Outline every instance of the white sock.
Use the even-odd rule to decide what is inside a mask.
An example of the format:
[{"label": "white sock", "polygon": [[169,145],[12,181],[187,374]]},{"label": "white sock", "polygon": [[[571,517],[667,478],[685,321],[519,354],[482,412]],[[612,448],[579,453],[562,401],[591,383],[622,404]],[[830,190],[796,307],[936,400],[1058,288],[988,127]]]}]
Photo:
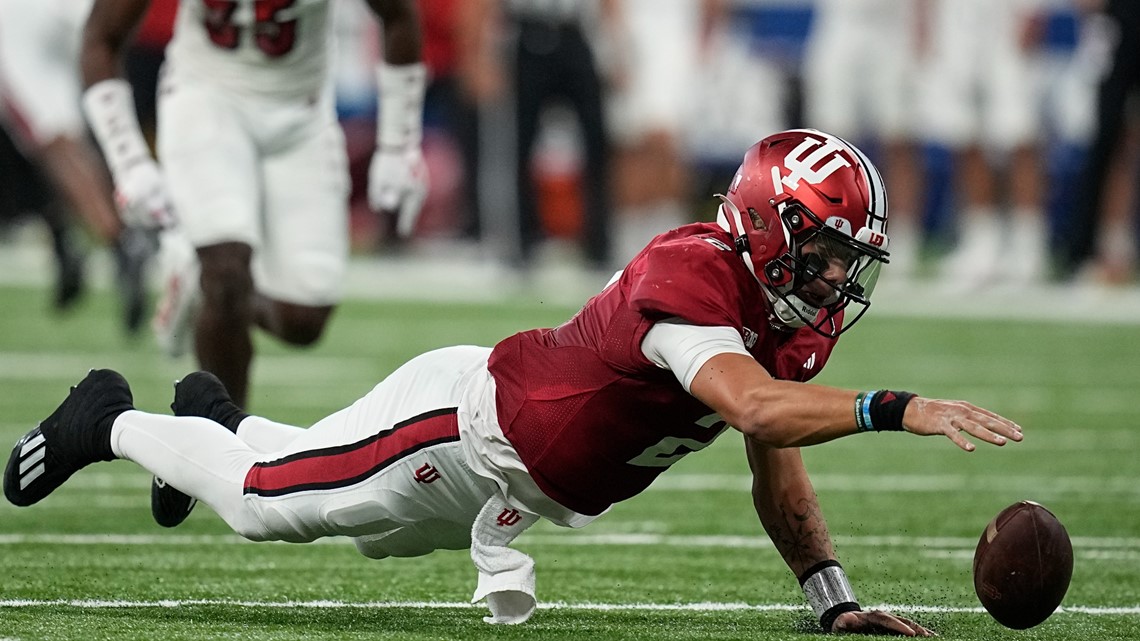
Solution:
[{"label": "white sock", "polygon": [[248,538],[268,539],[269,535],[256,516],[244,507],[243,492],[246,473],[259,458],[258,454],[223,426],[208,419],[197,417],[173,417],[133,410],[122,413],[114,422],[111,433],[111,446],[116,456],[135,462],[166,482],[213,508],[234,530]]},{"label": "white sock", "polygon": [[243,419],[239,425],[236,433],[239,438],[254,451],[263,453],[274,452],[283,449],[296,438],[306,432],[305,428],[279,423],[263,417],[251,415]]}]

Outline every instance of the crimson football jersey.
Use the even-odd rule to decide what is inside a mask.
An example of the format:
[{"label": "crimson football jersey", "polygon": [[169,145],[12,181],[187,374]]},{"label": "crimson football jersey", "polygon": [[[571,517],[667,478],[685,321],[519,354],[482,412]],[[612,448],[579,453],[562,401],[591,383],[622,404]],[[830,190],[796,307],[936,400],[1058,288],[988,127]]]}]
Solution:
[{"label": "crimson football jersey", "polygon": [[575,316],[558,328],[528,330],[497,343],[489,359],[489,369],[497,384],[496,403],[500,426],[538,485],[552,500],[585,515],[598,515],[614,503],[640,493],[666,468],[687,454],[708,446],[727,427],[722,419],[686,391],[673,374],[645,358],[640,343],[655,322],[675,316],[692,325],[735,327],[752,356],[775,378],[806,381],[821,369],[836,343],[806,327],[793,332],[771,327],[767,300],[758,283],[732,248],[729,235],[714,224],[691,224],[658,236],[630,262],[619,279],[589,301]]}]

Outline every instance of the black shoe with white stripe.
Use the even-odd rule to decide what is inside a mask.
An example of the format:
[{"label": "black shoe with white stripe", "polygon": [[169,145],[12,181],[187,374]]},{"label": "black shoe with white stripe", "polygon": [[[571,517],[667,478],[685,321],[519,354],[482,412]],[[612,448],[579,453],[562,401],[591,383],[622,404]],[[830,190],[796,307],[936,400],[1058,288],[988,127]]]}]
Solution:
[{"label": "black shoe with white stripe", "polygon": [[105,370],[91,370],[79,384],[72,388],[68,396],[52,414],[20,439],[13,450],[5,471],[3,483],[6,499],[18,506],[28,506],[40,501],[61,485],[78,470],[94,462],[115,459],[110,443],[111,426],[116,418],[125,411],[133,409],[133,398],[126,380],[115,371]]},{"label": "black shoe with white stripe", "polygon": [[152,478],[151,493],[151,509],[153,518],[162,527],[174,527],[180,524],[188,517],[196,503],[196,499],[167,484],[160,478],[156,476]]},{"label": "black shoe with white stripe", "polygon": [[[176,416],[197,416],[210,419],[224,426],[236,434],[238,424],[247,416],[231,399],[223,383],[213,374],[202,370],[190,374],[175,383],[175,397],[170,407]],[[167,484],[161,478],[153,477],[151,489],[151,509],[154,520],[163,527],[174,527],[182,523],[189,515],[196,503],[196,499]]]}]

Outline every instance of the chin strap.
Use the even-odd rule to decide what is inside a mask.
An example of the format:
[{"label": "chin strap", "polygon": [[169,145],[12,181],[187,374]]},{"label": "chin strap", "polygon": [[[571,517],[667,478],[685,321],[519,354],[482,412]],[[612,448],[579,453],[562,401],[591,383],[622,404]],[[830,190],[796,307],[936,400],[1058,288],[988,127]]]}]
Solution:
[{"label": "chin strap", "polygon": [[807,319],[814,319],[821,309],[809,305],[797,296],[793,295],[780,296],[771,292],[768,287],[764,286],[765,293],[767,294],[772,305],[773,314],[780,323],[790,328],[797,329],[808,325]]}]

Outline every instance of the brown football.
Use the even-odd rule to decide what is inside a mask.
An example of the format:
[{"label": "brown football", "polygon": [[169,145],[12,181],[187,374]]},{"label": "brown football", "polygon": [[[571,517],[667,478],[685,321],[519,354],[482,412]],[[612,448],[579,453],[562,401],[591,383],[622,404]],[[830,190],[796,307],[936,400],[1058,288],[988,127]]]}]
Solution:
[{"label": "brown football", "polygon": [[981,536],[974,555],[973,572],[975,590],[983,606],[1000,624],[1013,629],[1026,629],[1039,624],[1049,617],[1061,603],[1070,583],[1073,566],[1073,553],[1070,539],[1065,528],[1053,514],[1042,506],[1032,501],[1021,501],[1002,510],[986,527]]}]

